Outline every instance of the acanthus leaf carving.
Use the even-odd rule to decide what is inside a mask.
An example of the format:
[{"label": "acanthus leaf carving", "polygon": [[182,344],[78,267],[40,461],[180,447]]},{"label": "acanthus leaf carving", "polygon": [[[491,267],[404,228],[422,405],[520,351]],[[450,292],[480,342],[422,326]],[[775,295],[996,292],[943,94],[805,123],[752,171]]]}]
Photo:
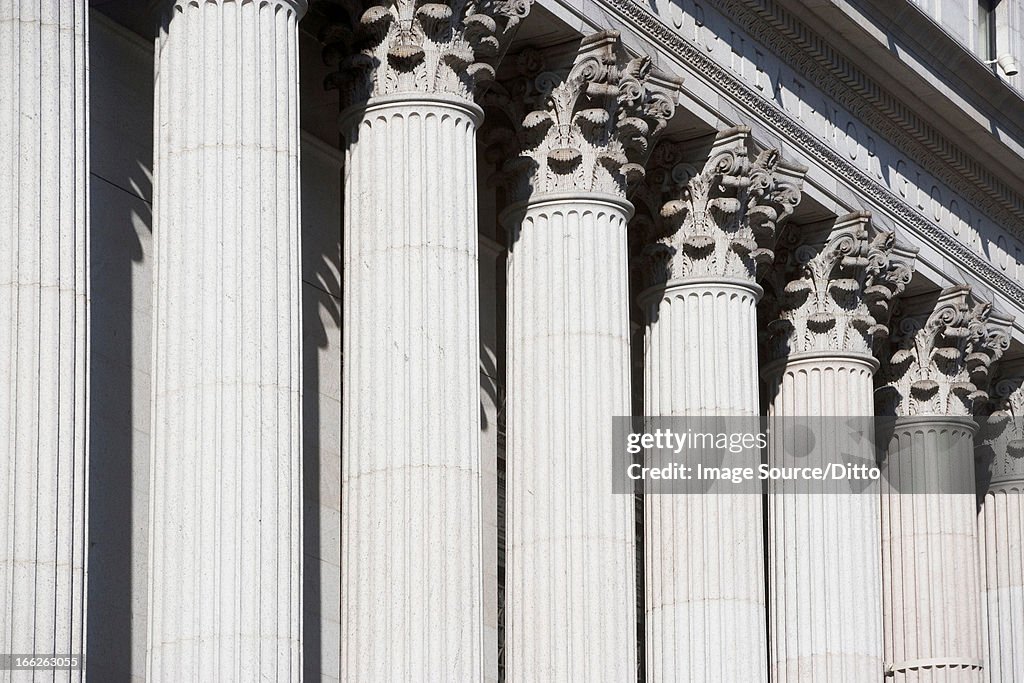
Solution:
[{"label": "acanthus leaf carving", "polygon": [[[837,170],[846,183],[866,200],[887,211],[900,223],[909,227],[917,237],[968,266],[977,276],[986,280],[1014,304],[1024,307],[1024,289],[1019,280],[978,254],[974,248],[939,226],[912,207],[887,186],[879,182],[784,111],[753,87],[738,78],[699,46],[676,33],[646,7],[632,0],[607,0],[610,6],[665,48],[678,55],[683,62],[714,84],[747,111],[751,112],[822,164]],[[974,191],[967,185],[957,183],[935,166],[939,159],[920,145],[908,146],[903,150],[940,179],[958,188],[981,210],[1016,235],[1021,234],[1019,218],[1006,211],[995,211],[993,201],[986,201],[979,191],[978,183],[973,181]],[[894,111],[880,113],[871,124],[900,147],[901,132],[894,123]],[[802,43],[777,32],[769,44],[787,47],[788,52],[776,52],[784,56],[806,56],[808,52]],[[743,20],[744,27],[756,38],[770,25],[763,17],[745,12],[731,16]],[[825,90],[837,97],[850,92],[848,84],[841,79],[834,79],[835,86]],[[857,118],[864,118],[864,102],[849,112]],[[996,185],[996,178],[987,178],[984,184],[988,189]],[[849,107],[855,102],[840,100]],[[786,21],[795,21],[791,15],[786,15]],[[975,168],[970,175],[977,177]]]},{"label": "acanthus leaf carving", "polygon": [[643,199],[649,204],[658,203],[659,207],[650,220],[653,232],[639,255],[647,276],[647,286],[654,286],[678,279],[701,277],[721,277],[753,281],[758,277],[758,266],[772,262],[779,229],[800,202],[804,167],[784,161],[776,149],[756,150],[747,127],[735,127],[718,132],[703,160],[683,161],[687,153],[668,148],[655,157],[660,160],[675,159],[674,167],[658,174],[655,180],[661,187],[646,186]]},{"label": "acanthus leaf carving", "polygon": [[933,308],[922,311],[900,312],[892,333],[890,355],[883,357],[882,384],[879,392],[880,414],[903,416],[944,415],[971,417],[987,397],[992,367],[1009,346],[1012,319],[993,313],[990,304],[977,299],[966,284],[942,290]]},{"label": "acanthus leaf carving", "polygon": [[997,488],[1001,485],[1019,485],[1024,482],[1024,364],[1018,359],[1009,368],[1001,367],[999,374],[992,382],[989,393],[988,416],[979,421],[980,425],[977,441],[976,456],[978,460],[980,489],[983,494],[986,489]]},{"label": "acanthus leaf carving", "polygon": [[645,174],[645,166],[651,147],[673,115],[682,80],[657,71],[647,56],[632,57],[624,53],[617,31],[605,31],[584,38],[572,64],[566,68],[546,69],[544,54],[530,49],[516,56],[517,76],[489,88],[483,103],[510,120],[503,130],[489,130],[488,137],[492,144],[488,154],[493,161],[501,162],[497,179],[507,187],[513,202],[541,195],[563,192],[596,192],[623,197]]},{"label": "acanthus leaf carving", "polygon": [[498,63],[519,25],[529,12],[533,0],[443,0],[437,3],[418,0],[346,0],[339,3],[322,3],[332,18],[321,32],[324,60],[337,68],[325,80],[325,88],[341,90],[343,107],[358,105],[371,98],[398,93],[419,93],[457,96],[471,102],[478,86],[493,79]]},{"label": "acanthus leaf carving", "polygon": [[912,275],[916,252],[896,246],[894,233],[874,227],[867,212],[855,212],[823,224],[803,226],[791,225],[781,237],[773,266],[764,280],[765,296],[761,305],[767,319],[766,356],[769,361],[797,354],[824,351],[839,351],[871,355],[877,339],[887,336],[892,302],[904,290]]}]

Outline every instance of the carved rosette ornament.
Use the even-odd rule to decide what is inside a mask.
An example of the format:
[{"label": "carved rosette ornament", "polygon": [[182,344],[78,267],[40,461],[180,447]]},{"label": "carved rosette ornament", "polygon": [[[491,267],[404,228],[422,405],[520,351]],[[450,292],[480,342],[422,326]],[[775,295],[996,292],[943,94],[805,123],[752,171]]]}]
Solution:
[{"label": "carved rosette ornament", "polygon": [[892,302],[905,288],[912,276],[915,256],[913,252],[896,250],[893,233],[875,228],[868,213],[854,212],[823,225],[792,227],[782,236],[770,274],[765,279],[766,294],[763,303],[768,319],[767,357],[770,361],[805,353],[842,351],[870,357],[876,340],[887,335]]},{"label": "carved rosette ornament", "polygon": [[648,56],[629,57],[622,48],[617,31],[605,31],[585,37],[569,69],[546,70],[542,54],[531,49],[520,54],[516,61],[518,76],[489,89],[483,104],[506,113],[511,125],[490,131],[489,159],[502,163],[496,179],[507,187],[512,202],[534,199],[541,195],[568,192],[590,192],[625,197],[628,189],[645,176],[644,166],[655,138],[661,133],[674,112],[682,80],[655,70]]},{"label": "carved rosette ornament", "polygon": [[682,279],[717,277],[755,281],[759,264],[772,263],[778,230],[800,202],[804,167],[784,161],[777,149],[755,150],[748,127],[735,127],[717,133],[708,156],[697,172],[697,165],[679,162],[664,177],[673,181],[659,212],[661,236],[645,247],[641,256],[650,287]]},{"label": "carved rosette ornament", "polygon": [[990,304],[976,300],[967,284],[943,290],[933,309],[919,313],[911,312],[901,315],[892,332],[892,348],[889,357],[884,360],[881,388],[878,393],[881,414],[903,417],[938,415],[971,417],[978,402],[987,399],[992,364],[1000,358],[1009,345],[1011,320],[992,313]]},{"label": "carved rosette ornament", "polygon": [[361,104],[370,98],[402,93],[415,93],[456,96],[472,101],[477,85],[494,79],[496,66],[523,18],[529,13],[532,0],[446,0],[442,2],[424,2],[420,0],[385,0],[381,2],[346,0],[323,6],[332,19],[321,32],[324,60],[337,69],[326,78],[325,88],[341,90],[343,108]]}]

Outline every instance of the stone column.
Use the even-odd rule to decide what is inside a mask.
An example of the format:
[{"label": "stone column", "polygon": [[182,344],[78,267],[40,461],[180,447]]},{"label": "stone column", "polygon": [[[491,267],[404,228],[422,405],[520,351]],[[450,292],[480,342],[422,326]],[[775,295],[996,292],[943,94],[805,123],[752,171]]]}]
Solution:
[{"label": "stone column", "polygon": [[905,311],[893,329],[893,351],[883,359],[882,384],[879,394],[881,414],[897,417],[888,447],[888,481],[883,484],[882,505],[883,616],[886,670],[895,681],[982,682],[982,638],[973,438],[977,426],[972,417],[975,401],[986,396],[989,366],[1009,346],[1008,322],[991,314],[989,305],[978,302],[966,285],[945,289],[940,295],[904,301]]},{"label": "stone column", "polygon": [[1002,372],[1003,377],[995,384],[993,394],[995,411],[985,422],[982,433],[986,441],[981,450],[986,455],[981,462],[981,491],[983,497],[978,518],[978,536],[981,564],[982,604],[986,682],[997,683],[1013,680],[1024,671],[1024,377],[1019,366],[1013,373]]},{"label": "stone column", "polygon": [[[773,427],[771,462],[781,465],[797,464],[774,449],[793,444],[800,426],[813,430],[819,452],[830,462],[827,452],[847,454],[873,466],[874,373],[879,364],[872,355],[875,338],[886,335],[891,299],[903,291],[912,273],[912,260],[893,258],[893,233],[873,229],[868,213],[854,213],[821,224],[793,226],[782,239],[771,274],[764,308],[768,322],[765,375]],[[854,683],[881,680],[883,671],[882,596],[879,484],[866,482],[855,492],[847,482],[782,482],[769,487],[768,526],[769,656],[772,681],[823,680]],[[813,419],[851,417],[850,421]],[[859,432],[858,441],[848,430]]]},{"label": "stone column", "polygon": [[501,217],[510,234],[507,274],[507,445],[506,671],[509,680],[623,681],[636,679],[636,624],[633,496],[612,494],[611,418],[630,414],[630,371],[626,226],[633,209],[625,197],[628,181],[642,176],[647,147],[673,113],[679,81],[654,73],[647,58],[626,59],[613,31],[586,37],[569,71],[544,71],[539,54],[519,56],[522,79],[492,93],[491,103],[518,116],[514,123],[521,155],[505,163],[513,203]]},{"label": "stone column", "polygon": [[[3,178],[0,193],[0,424],[0,653],[84,655],[86,527],[88,340],[88,236],[89,232],[87,39],[88,7],[84,0],[34,0],[5,4],[0,11],[0,174]],[[82,671],[58,674],[58,680],[82,680]],[[13,671],[0,671],[0,681],[23,680]]]},{"label": "stone column", "polygon": [[[747,127],[721,130],[707,148],[658,152],[659,162],[671,168],[659,177],[663,185],[648,196],[656,198],[650,215],[659,217],[660,239],[645,247],[642,257],[649,285],[638,297],[647,319],[645,375],[645,414],[652,416],[755,416],[759,415],[756,305],[763,291],[755,281],[757,265],[771,260],[778,225],[789,216],[799,201],[803,169],[781,162],[777,150],[756,152]],[[757,495],[701,494],[645,495],[646,633],[647,676],[650,681],[767,680],[762,499]]]},{"label": "stone column", "polygon": [[346,142],[343,272],[342,529],[342,678],[349,681],[485,679],[484,557],[481,485],[476,131],[483,113],[473,100],[473,85],[493,75],[494,63],[530,3],[476,11],[467,3],[422,4],[401,0],[367,7],[364,13],[329,27],[327,57],[339,66],[328,83],[341,89],[344,109],[339,120]]},{"label": "stone column", "polygon": [[298,60],[297,24],[307,5],[304,0],[188,2],[181,0],[168,9],[156,42],[154,265],[154,332],[148,675],[152,680],[299,680],[301,673],[302,555],[301,372]]}]

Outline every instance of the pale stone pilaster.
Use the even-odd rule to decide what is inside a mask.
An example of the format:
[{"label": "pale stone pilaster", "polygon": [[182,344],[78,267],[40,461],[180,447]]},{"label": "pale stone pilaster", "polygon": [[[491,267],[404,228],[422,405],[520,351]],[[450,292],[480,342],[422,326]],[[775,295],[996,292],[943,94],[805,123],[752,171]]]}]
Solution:
[{"label": "pale stone pilaster", "polygon": [[636,601],[633,496],[612,494],[611,418],[631,414],[626,228],[633,207],[625,200],[627,182],[642,177],[649,143],[673,112],[679,81],[657,74],[647,58],[625,58],[615,32],[587,36],[569,71],[544,71],[539,55],[519,55],[521,80],[493,93],[490,102],[513,114],[520,155],[505,163],[513,203],[501,219],[510,232],[507,280],[508,453],[507,488],[506,670],[509,681],[624,681],[636,678]]},{"label": "pale stone pilaster", "polygon": [[[871,356],[875,338],[886,334],[891,300],[908,284],[912,269],[910,260],[893,259],[893,234],[872,228],[868,214],[854,213],[820,225],[791,226],[777,252],[764,309],[768,315],[767,365],[763,371],[767,384],[774,435],[772,461],[782,457],[773,450],[791,436],[787,417],[853,417],[850,429],[868,429],[874,414],[873,377],[879,363]],[[877,484],[855,494],[844,484],[818,484],[818,492],[803,492],[807,483],[787,482],[770,487],[768,519],[770,669],[772,681],[879,682],[883,672],[882,593],[879,496]],[[863,433],[859,442],[835,442],[844,452],[860,443],[866,447],[855,457],[873,457],[873,433]],[[842,423],[810,422],[826,442]],[[846,439],[846,433],[833,434],[838,439]]]},{"label": "pale stone pilaster", "polygon": [[[650,285],[638,298],[648,322],[645,370],[645,413],[652,416],[758,416],[756,305],[763,291],[755,281],[758,264],[771,261],[778,225],[787,218],[799,200],[803,169],[782,163],[776,150],[756,152],[746,127],[721,131],[696,164],[685,163],[696,150],[658,150],[659,162],[670,167],[659,179],[662,187],[647,190],[660,239],[646,247],[641,257]],[[646,633],[647,676],[650,681],[767,680],[762,504],[760,495],[707,494],[645,495]]]},{"label": "pale stone pilaster", "polygon": [[298,681],[301,674],[302,555],[300,349],[298,21],[306,6],[305,0],[180,2],[169,8],[156,41],[153,420],[147,676],[153,680]]},{"label": "pale stone pilaster", "polygon": [[[88,170],[87,3],[83,0],[26,0],[0,3],[0,311],[0,653],[84,655],[86,531],[88,341]],[[22,680],[31,673],[0,670],[0,681]],[[51,680],[83,680],[83,671],[59,672]]]},{"label": "pale stone pilaster", "polygon": [[484,680],[493,657],[485,655],[484,555],[481,486],[476,132],[483,113],[473,101],[474,84],[493,76],[494,64],[530,3],[510,3],[484,9],[460,2],[424,4],[401,0],[380,5],[352,5],[363,13],[328,28],[326,55],[339,66],[328,83],[341,89],[345,108],[339,121],[346,140],[343,276],[342,525],[342,678],[347,681]]},{"label": "pale stone pilaster", "polygon": [[983,681],[983,660],[973,439],[977,426],[972,417],[975,402],[985,396],[990,364],[999,358],[1009,343],[1008,322],[991,314],[989,305],[976,300],[966,285],[944,290],[935,301],[907,301],[907,309],[893,327],[893,350],[885,362],[879,396],[882,414],[897,416],[888,447],[889,487],[882,490],[883,615],[886,667],[894,681],[967,683]]},{"label": "pale stone pilaster", "polygon": [[1019,367],[1014,375],[1005,376],[994,385],[995,411],[987,421],[983,434],[989,443],[982,450],[990,455],[983,464],[983,482],[986,486],[978,517],[978,536],[981,564],[982,602],[986,682],[1002,683],[1024,673],[1024,439],[1024,377],[1019,376]]}]

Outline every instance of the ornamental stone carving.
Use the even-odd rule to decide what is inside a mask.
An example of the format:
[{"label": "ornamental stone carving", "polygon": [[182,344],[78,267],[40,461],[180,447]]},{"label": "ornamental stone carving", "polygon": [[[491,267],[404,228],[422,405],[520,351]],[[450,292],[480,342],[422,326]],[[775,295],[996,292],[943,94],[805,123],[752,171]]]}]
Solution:
[{"label": "ornamental stone carving", "polygon": [[893,233],[875,228],[868,213],[855,212],[821,224],[789,227],[781,237],[773,267],[765,278],[763,309],[767,315],[767,360],[775,360],[797,354],[827,351],[840,351],[870,356],[876,339],[887,335],[891,304],[909,282],[913,272],[915,254],[907,250],[897,251]]},{"label": "ornamental stone carving", "polygon": [[423,2],[419,0],[347,0],[341,3],[324,5],[332,19],[321,32],[324,60],[337,68],[326,78],[325,87],[342,91],[342,107],[357,105],[373,97],[402,93],[416,93],[454,96],[472,100],[476,85],[494,79],[496,65],[522,20],[529,12],[533,0],[445,0],[441,2]]},{"label": "ornamental stone carving", "polygon": [[1001,369],[1000,377],[993,381],[990,391],[989,416],[982,422],[978,437],[980,445],[977,451],[979,462],[983,470],[981,480],[989,484],[991,488],[998,488],[1000,484],[1013,483],[1020,485],[1024,480],[1024,366],[1018,362],[1013,369]]},{"label": "ornamental stone carving", "polygon": [[880,414],[904,417],[929,415],[972,416],[978,401],[987,399],[992,365],[1009,346],[1011,319],[992,313],[990,304],[976,300],[967,284],[943,290],[933,306],[920,311],[920,302],[907,302],[907,312],[897,314],[898,322],[893,326],[891,354],[884,359],[881,388],[878,393]]},{"label": "ornamental stone carving", "polygon": [[642,249],[640,256],[648,287],[682,279],[712,277],[756,281],[759,265],[772,263],[778,230],[800,202],[804,167],[784,161],[777,149],[756,150],[747,127],[735,127],[718,132],[703,163],[687,163],[678,149],[659,150],[656,159],[669,163],[678,159],[670,168],[652,175],[661,186],[644,190],[652,197],[661,194],[662,201],[656,217],[648,221],[655,238]]},{"label": "ornamental stone carving", "polygon": [[[665,50],[677,56],[708,81],[715,84],[732,99],[825,166],[834,169],[844,182],[913,231],[916,235],[965,264],[1015,305],[1024,307],[1024,289],[1019,280],[979,255],[977,250],[940,226],[849,160],[847,155],[833,148],[795,118],[789,115],[757,88],[744,82],[728,65],[719,64],[704,48],[680,36],[642,4],[631,0],[608,0],[613,7]],[[996,179],[991,177],[973,190],[970,185],[955,181],[955,177],[935,166],[935,143],[927,145],[908,145],[902,148],[916,161],[977,205],[992,208],[992,203],[981,195],[996,186]],[[816,48],[808,46],[808,41],[821,45],[828,45],[814,34],[794,37],[792,33],[761,44],[785,45],[783,56],[795,51],[803,59]],[[751,29],[751,22],[763,28],[767,14],[778,15],[780,8],[775,2],[773,12],[757,14],[746,12],[731,16],[757,36],[760,29]],[[846,81],[838,78],[834,86],[818,82],[827,92],[848,88],[852,64],[835,65]],[[1005,225],[1013,225],[1018,219],[1011,214],[993,210],[990,218]],[[872,127],[884,131],[894,117],[888,113],[872,122]],[[796,25],[793,15],[786,15],[785,20],[788,29],[807,30]],[[866,84],[871,92],[878,93],[877,84]],[[893,139],[899,148],[905,140]],[[980,177],[976,168],[969,175]]]},{"label": "ornamental stone carving", "polygon": [[509,123],[489,131],[489,159],[501,163],[496,180],[505,185],[513,202],[561,192],[593,192],[625,197],[628,189],[645,176],[644,166],[654,142],[673,114],[682,80],[656,70],[647,56],[631,57],[625,54],[616,31],[605,31],[585,37],[570,67],[548,69],[543,54],[531,49],[516,56],[516,76],[489,89],[483,104],[505,113]]}]

